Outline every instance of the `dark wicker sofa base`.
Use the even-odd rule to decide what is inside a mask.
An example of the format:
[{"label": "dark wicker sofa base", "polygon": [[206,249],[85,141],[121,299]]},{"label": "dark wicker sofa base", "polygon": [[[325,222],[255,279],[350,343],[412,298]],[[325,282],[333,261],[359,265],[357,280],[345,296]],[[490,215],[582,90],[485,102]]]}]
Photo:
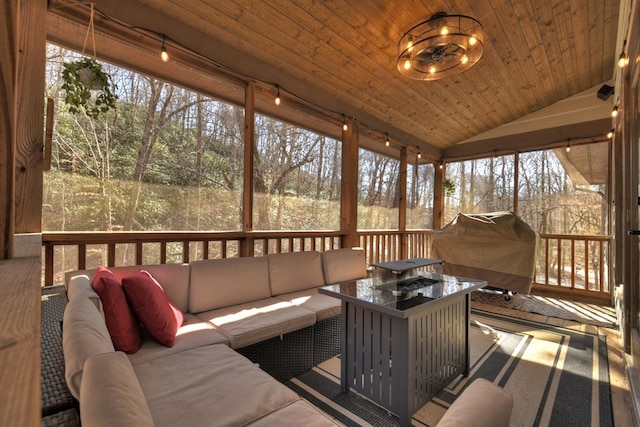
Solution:
[{"label": "dark wicker sofa base", "polygon": [[245,347],[236,349],[238,353],[242,354],[279,381],[284,382],[308,370],[322,362],[340,353],[340,315],[317,322],[314,326],[292,332]]}]

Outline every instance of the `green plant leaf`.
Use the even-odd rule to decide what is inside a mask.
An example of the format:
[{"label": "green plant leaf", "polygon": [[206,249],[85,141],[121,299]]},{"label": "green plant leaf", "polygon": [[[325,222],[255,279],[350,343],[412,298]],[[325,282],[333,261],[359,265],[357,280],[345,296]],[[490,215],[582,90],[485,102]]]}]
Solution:
[{"label": "green plant leaf", "polygon": [[90,117],[94,118],[116,107],[117,96],[112,93],[112,83],[109,75],[104,72],[101,65],[93,58],[85,57],[77,61],[63,64],[64,68],[62,75],[63,83],[62,88],[65,92],[65,102],[68,106],[70,112],[75,113],[79,113],[83,111]]}]

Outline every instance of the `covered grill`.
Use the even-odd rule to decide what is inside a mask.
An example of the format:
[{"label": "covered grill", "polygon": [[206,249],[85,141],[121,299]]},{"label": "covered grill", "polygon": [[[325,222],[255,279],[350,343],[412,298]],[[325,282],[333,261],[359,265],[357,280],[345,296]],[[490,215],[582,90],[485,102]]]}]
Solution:
[{"label": "covered grill", "polygon": [[497,212],[480,214],[459,214],[445,228],[434,231],[432,252],[434,257],[445,261],[443,272],[447,274],[486,280],[490,287],[512,292],[529,293],[533,282],[538,251],[539,237],[526,223],[512,212]]}]

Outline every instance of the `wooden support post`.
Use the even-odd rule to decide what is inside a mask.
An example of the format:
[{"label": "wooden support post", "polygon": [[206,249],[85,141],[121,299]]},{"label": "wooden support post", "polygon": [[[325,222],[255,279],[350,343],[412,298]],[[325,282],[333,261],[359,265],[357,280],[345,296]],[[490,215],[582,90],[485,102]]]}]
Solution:
[{"label": "wooden support post", "polygon": [[[253,231],[253,208],[254,186],[254,153],[256,145],[255,142],[255,83],[250,81],[247,85],[245,95],[245,117],[244,140],[244,161],[243,204],[242,214],[243,224],[243,231],[248,232]],[[245,243],[242,247],[241,256],[254,256],[254,250],[253,237],[247,236]]]},{"label": "wooden support post", "polygon": [[359,125],[357,121],[351,120],[347,120],[347,130],[343,130],[342,135],[342,168],[341,191],[341,224],[342,240],[341,245],[343,248],[356,247],[360,245],[357,232],[357,226],[358,222],[357,213],[358,187],[359,131]]},{"label": "wooden support post", "polygon": [[0,259],[8,259],[12,257],[14,228],[15,141],[16,117],[18,43],[19,27],[19,0],[6,0],[0,3],[0,178],[0,222],[1,226],[0,239]]},{"label": "wooden support post", "polygon": [[[44,123],[44,105],[46,54],[46,28],[43,24],[46,20],[47,0],[21,2],[17,71],[16,116],[15,153],[15,211],[14,215],[15,233],[40,233],[42,221]],[[19,244],[15,239],[14,244]]]},{"label": "wooden support post", "polygon": [[442,160],[440,163],[436,164],[435,171],[434,190],[433,213],[433,229],[441,229],[444,225],[444,196],[443,188],[444,178],[446,170],[446,166]]},{"label": "wooden support post", "polygon": [[[399,184],[399,210],[398,212],[399,216],[398,220],[400,235],[400,259],[408,259],[408,240],[406,232],[407,196],[407,179],[408,159],[407,148],[403,146],[400,156],[400,172],[398,186]],[[416,162],[416,168],[418,165],[416,160]]]}]

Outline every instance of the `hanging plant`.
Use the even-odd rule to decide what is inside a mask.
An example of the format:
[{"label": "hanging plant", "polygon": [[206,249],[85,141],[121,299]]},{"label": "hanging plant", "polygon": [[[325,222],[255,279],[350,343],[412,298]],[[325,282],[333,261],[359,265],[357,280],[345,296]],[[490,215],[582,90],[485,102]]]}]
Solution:
[{"label": "hanging plant", "polygon": [[446,196],[452,196],[455,192],[455,184],[452,180],[448,179],[447,179],[443,182],[442,187],[443,191]]},{"label": "hanging plant", "polygon": [[93,58],[86,57],[77,61],[63,64],[64,68],[62,75],[63,83],[62,88],[65,92],[65,103],[69,106],[69,110],[73,113],[78,113],[84,110],[89,117],[96,117],[103,113],[105,113],[116,106],[117,96],[113,94],[110,76],[104,72],[101,65]]},{"label": "hanging plant", "polygon": [[85,111],[88,116],[94,118],[115,108],[117,96],[113,94],[111,78],[103,70],[101,65],[95,60],[96,54],[94,24],[94,6],[91,2],[90,19],[87,30],[82,51],[84,56],[88,40],[91,35],[93,51],[93,57],[86,57],[70,63],[65,63],[62,75],[63,83],[62,88],[65,92],[65,102],[73,114]]}]

